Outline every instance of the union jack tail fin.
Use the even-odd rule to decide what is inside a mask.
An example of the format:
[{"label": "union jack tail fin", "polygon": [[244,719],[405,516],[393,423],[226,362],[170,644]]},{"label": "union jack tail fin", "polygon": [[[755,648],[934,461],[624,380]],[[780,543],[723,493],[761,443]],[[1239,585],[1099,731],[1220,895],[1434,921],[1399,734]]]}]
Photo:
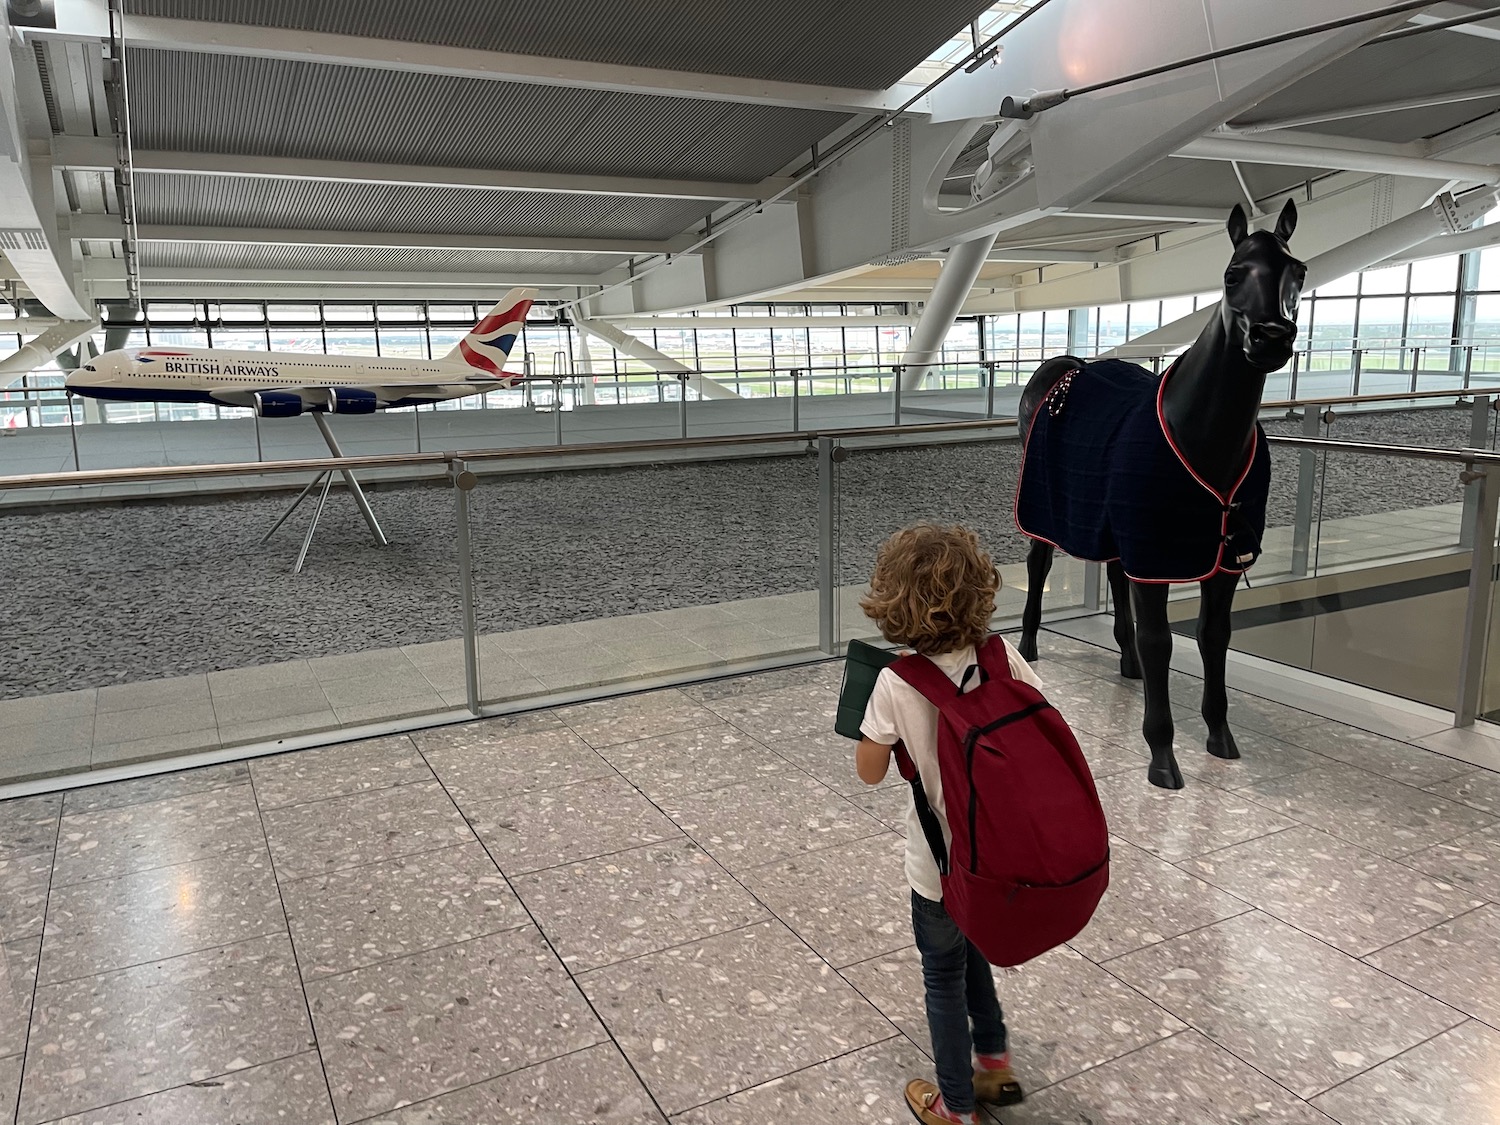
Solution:
[{"label": "union jack tail fin", "polygon": [[467,380],[511,386],[522,378],[523,372],[505,372],[504,366],[513,347],[519,337],[529,309],[537,295],[536,289],[518,288],[510,291],[490,311],[443,359],[443,364],[465,368]]}]

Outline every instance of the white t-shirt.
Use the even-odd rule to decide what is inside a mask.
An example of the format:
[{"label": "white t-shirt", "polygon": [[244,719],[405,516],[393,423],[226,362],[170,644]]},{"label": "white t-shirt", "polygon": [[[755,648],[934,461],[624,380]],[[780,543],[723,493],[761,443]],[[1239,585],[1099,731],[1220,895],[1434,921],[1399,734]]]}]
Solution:
[{"label": "white t-shirt", "polygon": [[[942,828],[945,843],[951,845],[951,833],[947,821],[937,755],[937,710],[913,687],[887,667],[880,672],[860,726],[862,735],[886,746],[903,740],[921,778],[927,798]],[[908,792],[905,871],[913,890],[930,900],[941,901],[942,891],[939,870],[921,827],[913,800]],[[929,658],[957,685],[961,682],[966,670],[978,660],[973,646]],[[1040,690],[1043,684],[1017,650],[1006,640],[1005,647],[1013,677]],[[969,691],[979,683],[977,675],[970,680]]]}]

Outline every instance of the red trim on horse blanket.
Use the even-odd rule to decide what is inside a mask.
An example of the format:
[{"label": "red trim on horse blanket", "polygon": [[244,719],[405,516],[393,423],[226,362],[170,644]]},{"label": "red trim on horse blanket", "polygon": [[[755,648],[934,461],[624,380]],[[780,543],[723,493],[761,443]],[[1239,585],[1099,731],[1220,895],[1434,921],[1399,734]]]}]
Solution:
[{"label": "red trim on horse blanket", "polygon": [[1221,572],[1242,573],[1260,556],[1271,465],[1263,432],[1257,424],[1249,457],[1236,485],[1223,498],[1201,479],[1176,449],[1160,412],[1161,393],[1172,370],[1160,377],[1135,364],[1104,359],[1057,380],[1038,409],[1027,439],[1015,507],[1017,527],[1029,537],[1047,542],[1078,559],[1119,562],[1135,581],[1175,583],[1201,581]]}]

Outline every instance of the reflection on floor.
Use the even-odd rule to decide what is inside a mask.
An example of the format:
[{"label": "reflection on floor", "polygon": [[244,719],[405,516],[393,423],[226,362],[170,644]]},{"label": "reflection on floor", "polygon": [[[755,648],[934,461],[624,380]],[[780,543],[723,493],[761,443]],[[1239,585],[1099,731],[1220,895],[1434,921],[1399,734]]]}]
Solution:
[{"label": "reflection on floor", "polygon": [[[0,1118],[39,1122],[551,1123],[907,1122],[902,1083],[930,1070],[901,866],[902,788],[865,789],[852,774],[849,743],[830,734],[839,668],[831,663],[0,804]],[[999,980],[1030,1101],[997,1117],[1006,1124],[1487,1123],[1500,1095],[1500,774],[1238,691],[1231,703],[1246,758],[1223,764],[1189,746],[1202,731],[1182,708],[1183,793],[1149,789],[1143,775],[1137,688],[1113,677],[1114,653],[1049,633],[1040,670],[1092,759],[1115,838],[1113,889],[1080,939]],[[1177,672],[1177,702],[1190,704],[1193,681]]]}]

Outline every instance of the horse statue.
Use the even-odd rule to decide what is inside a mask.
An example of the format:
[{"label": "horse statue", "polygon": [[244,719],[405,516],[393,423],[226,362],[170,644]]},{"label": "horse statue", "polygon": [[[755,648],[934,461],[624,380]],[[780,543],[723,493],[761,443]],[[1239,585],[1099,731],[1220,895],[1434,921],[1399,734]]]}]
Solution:
[{"label": "horse statue", "polygon": [[1022,393],[1017,417],[1025,452],[1016,501],[1016,526],[1032,540],[1027,561],[1029,584],[1019,651],[1035,661],[1044,584],[1057,548],[1081,560],[1105,562],[1115,607],[1114,637],[1121,650],[1121,676],[1145,679],[1144,737],[1151,750],[1150,783],[1173,790],[1184,785],[1174,754],[1168,673],[1172,647],[1166,602],[1170,584],[1197,582],[1201,595],[1197,642],[1205,668],[1201,713],[1208,727],[1207,752],[1225,760],[1241,756],[1229,727],[1225,679],[1233,597],[1240,578],[1260,555],[1271,464],[1258,417],[1265,377],[1291,360],[1296,334],[1296,313],[1307,269],[1287,249],[1298,216],[1288,199],[1272,232],[1249,232],[1245,211],[1236,205],[1226,225],[1234,247],[1218,311],[1191,347],[1160,376],[1123,361],[1056,357],[1041,363]]}]

